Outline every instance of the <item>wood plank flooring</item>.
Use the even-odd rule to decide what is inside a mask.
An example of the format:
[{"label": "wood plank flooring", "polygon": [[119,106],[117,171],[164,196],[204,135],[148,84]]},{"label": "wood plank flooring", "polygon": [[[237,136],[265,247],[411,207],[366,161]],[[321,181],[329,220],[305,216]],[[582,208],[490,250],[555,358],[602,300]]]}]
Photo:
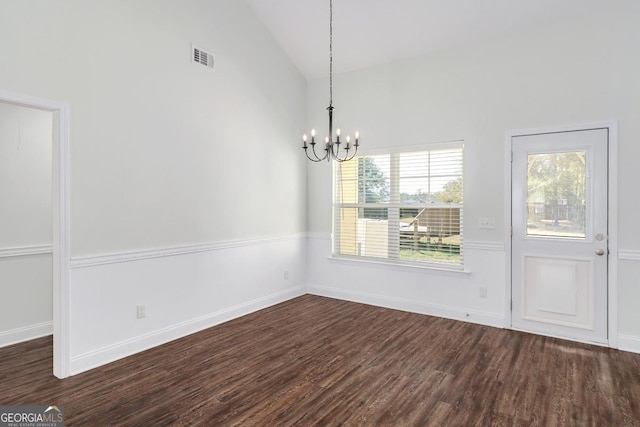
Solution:
[{"label": "wood plank flooring", "polygon": [[246,426],[640,426],[640,355],[533,335],[307,295],[61,381],[52,376],[52,343],[49,337],[0,349],[0,405],[27,404],[64,405],[66,426],[160,426],[165,425]]}]

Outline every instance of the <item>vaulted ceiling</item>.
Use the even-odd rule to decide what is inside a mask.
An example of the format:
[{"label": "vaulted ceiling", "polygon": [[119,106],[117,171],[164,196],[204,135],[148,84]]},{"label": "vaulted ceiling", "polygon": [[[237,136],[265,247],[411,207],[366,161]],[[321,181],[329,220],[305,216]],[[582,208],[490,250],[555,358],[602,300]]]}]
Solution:
[{"label": "vaulted ceiling", "polygon": [[[511,33],[536,27],[540,27],[581,15],[601,12],[623,4],[629,4],[636,0],[333,0],[334,18],[334,73],[344,72],[502,36]],[[328,76],[329,22],[329,0],[246,0],[303,74],[308,80]]]}]

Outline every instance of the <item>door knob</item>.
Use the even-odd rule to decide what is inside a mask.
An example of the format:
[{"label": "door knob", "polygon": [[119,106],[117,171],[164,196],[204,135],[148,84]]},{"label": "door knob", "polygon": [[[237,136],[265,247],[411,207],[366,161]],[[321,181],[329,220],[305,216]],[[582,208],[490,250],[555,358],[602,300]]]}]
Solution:
[{"label": "door knob", "polygon": [[600,256],[604,255],[605,251],[602,249],[597,249],[595,252],[596,255]]}]

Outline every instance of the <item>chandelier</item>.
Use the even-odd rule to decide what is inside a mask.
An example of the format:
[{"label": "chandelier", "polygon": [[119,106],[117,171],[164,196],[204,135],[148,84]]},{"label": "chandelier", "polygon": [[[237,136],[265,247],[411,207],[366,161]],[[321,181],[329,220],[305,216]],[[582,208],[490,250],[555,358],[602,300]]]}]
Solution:
[{"label": "chandelier", "polygon": [[[328,110],[329,120],[329,132],[324,142],[324,155],[320,156],[316,153],[316,143],[315,139],[316,133],[315,129],[311,129],[311,141],[307,145],[307,134],[303,135],[303,148],[308,159],[314,162],[328,161],[333,160],[340,162],[348,161],[354,158],[357,152],[359,145],[359,132],[355,132],[355,139],[353,145],[351,145],[351,137],[347,135],[344,142],[341,139],[341,128],[336,129],[335,136],[335,141],[333,134],[333,112],[334,108],[332,104],[333,94],[333,55],[332,51],[333,43],[333,13],[332,6],[333,0],[329,0],[330,9],[329,30],[329,91],[330,93]],[[310,145],[312,156],[308,149]],[[341,152],[341,145],[344,144]]]}]

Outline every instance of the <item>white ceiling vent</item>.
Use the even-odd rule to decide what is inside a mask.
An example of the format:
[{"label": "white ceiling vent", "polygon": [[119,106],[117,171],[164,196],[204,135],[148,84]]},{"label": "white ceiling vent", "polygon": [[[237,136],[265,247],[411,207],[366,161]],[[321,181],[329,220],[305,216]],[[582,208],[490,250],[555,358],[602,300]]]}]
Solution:
[{"label": "white ceiling vent", "polygon": [[212,54],[196,46],[192,45],[192,62],[201,64],[212,69],[214,65],[214,60]]}]

